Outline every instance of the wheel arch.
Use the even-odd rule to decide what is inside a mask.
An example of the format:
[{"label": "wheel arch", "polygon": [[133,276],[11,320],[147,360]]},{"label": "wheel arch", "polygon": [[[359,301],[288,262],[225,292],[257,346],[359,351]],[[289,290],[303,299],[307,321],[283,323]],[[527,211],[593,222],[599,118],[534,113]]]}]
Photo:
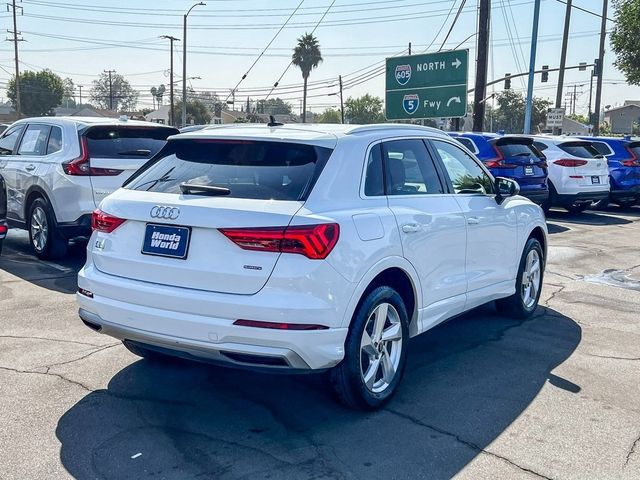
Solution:
[{"label": "wheel arch", "polygon": [[422,298],[420,282],[417,273],[411,264],[405,259],[401,257],[389,257],[379,262],[366,273],[358,284],[351,298],[342,323],[342,327],[348,327],[354,314],[368,293],[379,286],[386,285],[396,289],[403,299],[409,316],[409,326],[411,337],[418,332],[419,311],[422,307]]},{"label": "wheel arch", "polygon": [[547,235],[542,227],[538,225],[533,228],[529,233],[527,237],[527,241],[530,238],[534,238],[539,241],[542,247],[545,261],[546,261],[548,244]]},{"label": "wheel arch", "polygon": [[25,195],[24,210],[24,215],[25,223],[28,223],[29,219],[28,220],[29,211],[33,202],[38,198],[42,198],[51,206],[53,217],[57,220],[56,216],[55,209],[52,203],[49,195],[41,186],[37,185],[32,185],[27,191]]}]

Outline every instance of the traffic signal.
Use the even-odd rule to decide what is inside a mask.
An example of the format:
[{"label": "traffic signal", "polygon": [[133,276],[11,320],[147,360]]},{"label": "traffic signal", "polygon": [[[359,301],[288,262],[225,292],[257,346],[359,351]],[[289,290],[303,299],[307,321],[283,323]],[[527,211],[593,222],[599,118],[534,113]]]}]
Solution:
[{"label": "traffic signal", "polygon": [[594,61],[593,75],[597,77],[600,75],[600,62],[598,58],[597,57]]},{"label": "traffic signal", "polygon": [[549,75],[548,71],[549,67],[548,65],[543,65],[542,68],[541,78],[541,82],[544,83],[548,82]]},{"label": "traffic signal", "polygon": [[505,74],[505,78],[504,89],[507,90],[511,89],[511,78],[510,80],[511,75],[512,74],[509,73]]}]

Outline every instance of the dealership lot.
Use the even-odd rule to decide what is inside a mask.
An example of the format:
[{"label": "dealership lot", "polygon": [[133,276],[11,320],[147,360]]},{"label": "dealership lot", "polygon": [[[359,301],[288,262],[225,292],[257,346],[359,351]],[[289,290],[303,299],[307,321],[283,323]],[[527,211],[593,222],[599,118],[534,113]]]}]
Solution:
[{"label": "dealership lot", "polygon": [[75,301],[76,273],[84,261],[83,245],[74,245],[65,260],[41,263],[31,254],[25,233],[11,231],[0,260],[0,478],[76,478],[292,478],[466,478],[636,479],[640,477],[640,255],[640,207],[572,215],[556,210],[549,217],[550,246],[545,284],[538,313],[524,322],[498,316],[492,307],[485,307],[433,329],[412,342],[407,372],[399,393],[384,410],[374,413],[352,412],[333,402],[320,376],[267,375],[176,361],[161,365],[138,359],[113,339],[91,331],[79,322]]}]

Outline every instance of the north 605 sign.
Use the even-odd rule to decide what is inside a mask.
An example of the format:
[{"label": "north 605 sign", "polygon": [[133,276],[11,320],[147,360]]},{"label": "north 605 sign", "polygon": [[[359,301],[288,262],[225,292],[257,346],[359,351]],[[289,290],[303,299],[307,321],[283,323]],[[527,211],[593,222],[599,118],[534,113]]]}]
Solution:
[{"label": "north 605 sign", "polygon": [[468,56],[468,49],[438,53],[388,58],[386,62],[386,91],[385,112],[387,120],[399,120],[465,116],[467,112]]}]

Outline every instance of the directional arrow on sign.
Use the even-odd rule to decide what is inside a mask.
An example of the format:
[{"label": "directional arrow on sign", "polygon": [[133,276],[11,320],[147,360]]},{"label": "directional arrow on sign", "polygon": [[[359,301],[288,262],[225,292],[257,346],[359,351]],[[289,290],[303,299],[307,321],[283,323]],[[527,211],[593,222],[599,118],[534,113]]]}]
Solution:
[{"label": "directional arrow on sign", "polygon": [[447,102],[447,107],[449,107],[452,102],[459,103],[461,103],[461,98],[458,96],[454,97],[451,97]]},{"label": "directional arrow on sign", "polygon": [[452,61],[452,67],[453,65],[456,69],[459,68],[462,64],[462,63],[457,57],[453,63]]}]

